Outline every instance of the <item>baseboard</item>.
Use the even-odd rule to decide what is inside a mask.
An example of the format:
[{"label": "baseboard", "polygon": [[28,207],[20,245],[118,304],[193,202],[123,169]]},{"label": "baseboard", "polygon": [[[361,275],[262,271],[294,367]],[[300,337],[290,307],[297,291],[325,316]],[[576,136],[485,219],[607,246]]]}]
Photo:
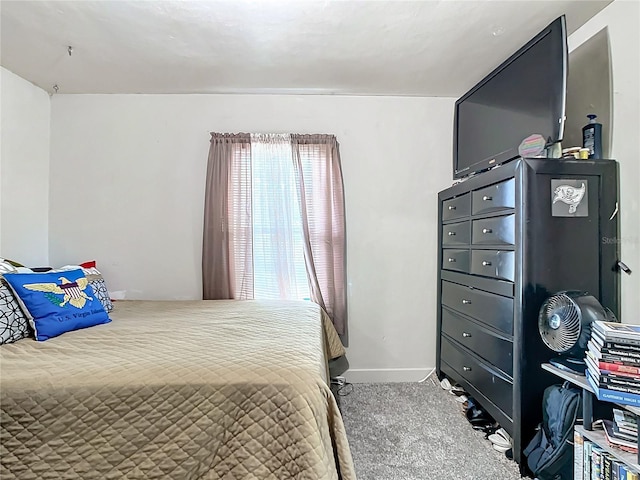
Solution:
[{"label": "baseboard", "polygon": [[434,368],[413,368],[391,369],[353,369],[349,368],[343,375],[349,383],[387,383],[410,382],[418,382],[424,379],[434,371]]}]

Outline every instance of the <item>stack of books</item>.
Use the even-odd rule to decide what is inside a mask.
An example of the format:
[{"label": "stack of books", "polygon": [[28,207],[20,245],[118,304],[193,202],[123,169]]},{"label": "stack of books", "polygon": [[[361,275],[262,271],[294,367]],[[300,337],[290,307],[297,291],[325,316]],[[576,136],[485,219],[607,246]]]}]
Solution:
[{"label": "stack of books", "polygon": [[603,420],[604,433],[609,444],[622,450],[637,454],[638,437],[637,422],[635,415],[625,411],[613,408],[614,417],[613,421],[607,420]]},{"label": "stack of books", "polygon": [[632,325],[599,321],[591,324],[592,329],[585,360],[587,365],[587,378],[598,399],[628,405],[640,407],[640,325]]}]

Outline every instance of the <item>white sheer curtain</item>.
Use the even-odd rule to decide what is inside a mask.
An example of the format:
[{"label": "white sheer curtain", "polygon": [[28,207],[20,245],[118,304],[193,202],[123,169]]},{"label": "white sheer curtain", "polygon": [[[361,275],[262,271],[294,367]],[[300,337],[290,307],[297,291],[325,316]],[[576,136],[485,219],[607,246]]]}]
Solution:
[{"label": "white sheer curtain", "polygon": [[291,139],[289,134],[251,134],[252,156],[252,169],[251,182],[253,217],[253,260],[254,298],[310,299],[310,296],[304,257],[304,243],[301,214],[299,207],[298,191],[291,147]]}]

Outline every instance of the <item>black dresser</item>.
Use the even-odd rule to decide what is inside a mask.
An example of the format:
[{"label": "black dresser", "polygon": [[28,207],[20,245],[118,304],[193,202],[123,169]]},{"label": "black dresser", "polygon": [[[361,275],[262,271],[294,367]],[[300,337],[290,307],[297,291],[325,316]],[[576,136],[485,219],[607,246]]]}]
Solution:
[{"label": "black dresser", "polygon": [[438,306],[437,372],[440,378],[447,376],[464,387],[512,436],[514,443],[514,458],[521,466],[525,463],[522,451],[533,436],[536,425],[541,421],[541,402],[543,389],[558,380],[539,366],[554,355],[543,343],[538,332],[538,311],[547,297],[561,290],[585,290],[597,298],[619,316],[618,229],[618,165],[612,160],[521,159],[470,178],[439,193]]}]

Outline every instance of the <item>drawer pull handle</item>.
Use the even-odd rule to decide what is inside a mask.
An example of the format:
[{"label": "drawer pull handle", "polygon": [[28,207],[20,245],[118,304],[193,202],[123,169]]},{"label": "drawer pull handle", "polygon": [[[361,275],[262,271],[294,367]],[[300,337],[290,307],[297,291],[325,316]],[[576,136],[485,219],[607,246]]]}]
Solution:
[{"label": "drawer pull handle", "polygon": [[489,261],[483,261],[482,264],[484,266],[490,266],[493,264]]},{"label": "drawer pull handle", "polygon": [[449,235],[447,236],[455,236],[456,234],[456,232],[454,231],[450,231],[446,233]]},{"label": "drawer pull handle", "polygon": [[456,210],[456,206],[454,205],[449,205],[448,208],[450,210]]},{"label": "drawer pull handle", "polygon": [[468,338],[472,337],[472,335],[466,332],[463,332],[462,335],[464,338]]},{"label": "drawer pull handle", "polygon": [[462,302],[464,304],[468,305],[472,303],[470,300],[463,299]]},{"label": "drawer pull handle", "polygon": [[453,263],[457,262],[456,261],[456,259],[454,258],[448,258],[448,262]]},{"label": "drawer pull handle", "polygon": [[463,371],[468,372],[469,372],[473,369],[471,367],[463,366]]},{"label": "drawer pull handle", "polygon": [[492,233],[492,229],[488,228],[483,228],[482,233],[484,234],[488,234]]},{"label": "drawer pull handle", "polygon": [[486,195],[482,197],[482,200],[485,201],[492,201],[492,197],[490,196],[486,196]]}]

